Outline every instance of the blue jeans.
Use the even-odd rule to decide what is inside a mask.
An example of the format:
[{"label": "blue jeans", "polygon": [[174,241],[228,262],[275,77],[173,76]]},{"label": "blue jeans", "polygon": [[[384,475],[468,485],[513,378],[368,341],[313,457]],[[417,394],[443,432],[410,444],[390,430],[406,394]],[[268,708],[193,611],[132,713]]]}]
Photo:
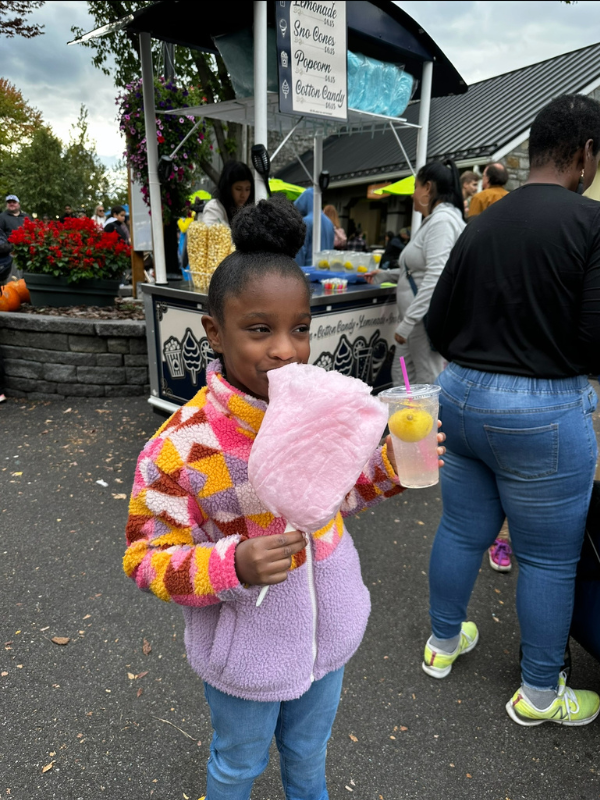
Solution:
[{"label": "blue jeans", "polygon": [[440,415],[447,438],[447,453],[441,479],[443,513],[430,556],[430,610],[433,633],[440,638],[452,638],[459,633],[484,552],[491,546],[507,516],[513,550],[518,562],[517,608],[522,640],[522,675],[524,684],[539,689],[556,688],[572,617],[576,567],[580,556],[597,455],[592,416],[598,399],[584,376],[556,380],[538,379],[470,370],[452,364],[437,378],[441,388]]},{"label": "blue jeans", "polygon": [[270,747],[274,734],[280,757],[281,774],[286,800],[328,800],[325,775],[326,749],[340,699],[344,667],[314,682],[306,693],[296,700],[277,702],[260,702],[241,699],[224,693],[205,683],[205,692],[214,731],[207,771],[207,789],[206,800],[249,800],[254,781],[268,765]]}]

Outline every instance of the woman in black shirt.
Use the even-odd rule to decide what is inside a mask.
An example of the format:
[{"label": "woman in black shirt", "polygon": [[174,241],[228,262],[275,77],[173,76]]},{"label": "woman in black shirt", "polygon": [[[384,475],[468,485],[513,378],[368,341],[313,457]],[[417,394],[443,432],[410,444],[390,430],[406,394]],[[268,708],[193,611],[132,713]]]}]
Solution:
[{"label": "woman in black shirt", "polygon": [[558,97],[539,113],[532,125],[529,143],[531,171],[527,183],[490,207],[469,225],[455,245],[433,295],[427,326],[433,345],[452,364],[438,378],[442,388],[440,413],[447,436],[446,467],[442,475],[443,514],[432,550],[430,569],[432,636],[425,647],[424,670],[435,678],[446,677],[456,658],[474,647],[479,636],[475,624],[466,620],[466,610],[484,552],[494,542],[506,514],[519,570],[517,605],[522,637],[522,685],[505,707],[513,720],[522,725],[538,725],[547,720],[577,726],[593,721],[600,709],[600,698],[593,692],[568,690],[561,668],[572,615],[575,574],[582,543],[597,454],[592,418],[598,400],[586,377],[600,368],[600,204],[576,194],[581,175],[586,187],[592,183],[600,157],[600,104],[587,96],[575,95]]}]

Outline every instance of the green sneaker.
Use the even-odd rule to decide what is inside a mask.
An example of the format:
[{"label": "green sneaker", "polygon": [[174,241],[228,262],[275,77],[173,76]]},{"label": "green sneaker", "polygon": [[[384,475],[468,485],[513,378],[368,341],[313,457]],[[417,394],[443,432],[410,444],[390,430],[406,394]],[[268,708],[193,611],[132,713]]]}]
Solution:
[{"label": "green sneaker", "polygon": [[518,690],[506,705],[507,712],[513,721],[523,726],[536,726],[546,722],[552,722],[563,725],[572,726],[581,726],[592,722],[598,715],[600,711],[600,696],[593,691],[569,689],[566,684],[566,672],[561,672],[559,677],[557,697],[548,708],[541,710],[536,707]]},{"label": "green sneaker", "polygon": [[424,658],[422,665],[423,670],[429,675],[435,678],[440,679],[445,677],[451,672],[453,663],[459,656],[472,650],[476,645],[478,641],[479,635],[477,627],[474,622],[462,622],[461,629],[461,635],[459,643],[455,651],[450,654],[441,652],[437,652],[430,646],[428,641],[425,647]]}]

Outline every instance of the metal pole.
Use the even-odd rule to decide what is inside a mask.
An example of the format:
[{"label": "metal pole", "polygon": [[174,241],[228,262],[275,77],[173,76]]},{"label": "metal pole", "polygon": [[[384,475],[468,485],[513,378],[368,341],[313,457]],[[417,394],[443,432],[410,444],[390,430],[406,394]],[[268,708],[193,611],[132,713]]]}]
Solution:
[{"label": "metal pole", "polygon": [[[268,150],[267,108],[267,0],[254,0],[254,109],[255,113],[254,126],[254,144],[263,144]],[[257,202],[262,199],[267,199],[268,193],[263,180],[255,170],[255,197]]]},{"label": "metal pole", "polygon": [[[423,62],[422,75],[421,93],[419,113],[419,122],[420,128],[417,141],[416,170],[418,172],[420,168],[426,164],[427,157],[428,137],[430,113],[432,81],[433,66],[433,62]],[[414,236],[422,221],[422,214],[413,208],[411,227],[411,236]]]},{"label": "metal pole", "polygon": [[323,132],[317,132],[314,137],[313,176],[313,227],[312,250],[312,266],[317,264],[316,254],[321,250],[321,218],[322,196],[321,190],[319,184],[319,177],[322,171],[323,165]]},{"label": "metal pole", "polygon": [[160,183],[158,177],[158,154],[156,124],[153,70],[150,33],[139,33],[143,91],[144,115],[146,138],[151,223],[153,242],[153,254],[156,284],[167,284],[162,217],[162,209],[160,189]]}]

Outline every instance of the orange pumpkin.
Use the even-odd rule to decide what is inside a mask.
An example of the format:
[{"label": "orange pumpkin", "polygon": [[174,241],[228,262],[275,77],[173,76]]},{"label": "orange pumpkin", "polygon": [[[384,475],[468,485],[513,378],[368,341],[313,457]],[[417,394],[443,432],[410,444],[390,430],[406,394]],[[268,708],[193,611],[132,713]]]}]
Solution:
[{"label": "orange pumpkin", "polygon": [[0,298],[0,311],[14,311],[18,310],[21,304],[21,299],[17,290],[14,286],[14,282],[11,282],[2,287]]},{"label": "orange pumpkin", "polygon": [[12,284],[16,290],[19,296],[22,303],[30,303],[30,295],[28,290],[24,279],[12,281]]}]

